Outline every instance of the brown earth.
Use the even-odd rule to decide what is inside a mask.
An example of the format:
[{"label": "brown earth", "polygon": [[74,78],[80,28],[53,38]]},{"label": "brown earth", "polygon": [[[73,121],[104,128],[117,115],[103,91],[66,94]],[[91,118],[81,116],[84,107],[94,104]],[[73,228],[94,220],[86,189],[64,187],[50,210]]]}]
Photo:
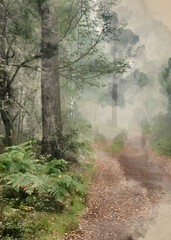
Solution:
[{"label": "brown earth", "polygon": [[164,198],[168,190],[165,185],[169,186],[170,174],[169,170],[171,165],[165,157],[155,156],[143,143],[143,146],[134,144],[128,142],[121,153],[116,156],[104,150],[104,143],[94,145],[93,147],[97,156],[95,163],[97,170],[89,194],[87,207],[85,213],[81,219],[78,228],[65,237],[65,240],[136,240],[146,235],[149,224],[157,218],[157,206]]}]

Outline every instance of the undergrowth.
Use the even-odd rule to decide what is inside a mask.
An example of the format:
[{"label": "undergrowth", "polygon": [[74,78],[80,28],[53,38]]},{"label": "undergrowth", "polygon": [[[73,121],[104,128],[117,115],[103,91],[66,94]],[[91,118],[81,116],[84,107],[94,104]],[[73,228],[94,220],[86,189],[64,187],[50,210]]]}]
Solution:
[{"label": "undergrowth", "polygon": [[54,159],[48,160],[44,157],[36,158],[36,155],[33,151],[33,142],[28,142],[18,146],[14,146],[6,148],[5,152],[0,155],[0,206],[0,239],[8,240],[13,239],[21,239],[25,240],[30,239],[52,239],[53,231],[57,237],[73,229],[77,226],[77,220],[78,216],[84,208],[84,204],[89,185],[91,180],[89,171],[93,168],[92,164],[88,163],[74,170],[68,167],[68,162],[62,159]]},{"label": "undergrowth", "polygon": [[120,132],[114,139],[112,143],[105,146],[104,148],[107,152],[118,153],[121,151],[124,145],[124,143],[127,137],[127,133],[126,130],[124,130]]},{"label": "undergrowth", "polygon": [[167,113],[168,114],[162,115],[160,115],[154,118],[152,122],[144,127],[143,130],[144,133],[150,136],[151,147],[152,147],[154,151],[158,154],[163,154],[169,156],[171,156],[171,129],[170,125],[171,119],[171,115]]},{"label": "undergrowth", "polygon": [[120,141],[115,141],[117,142],[113,142],[112,144],[105,146],[105,150],[109,152],[113,152],[116,153],[120,152],[124,144],[124,142]]}]

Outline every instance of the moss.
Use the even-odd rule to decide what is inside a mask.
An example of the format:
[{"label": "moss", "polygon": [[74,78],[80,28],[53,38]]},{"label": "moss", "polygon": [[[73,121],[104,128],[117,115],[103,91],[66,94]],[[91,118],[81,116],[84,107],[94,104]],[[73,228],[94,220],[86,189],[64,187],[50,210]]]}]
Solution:
[{"label": "moss", "polygon": [[48,231],[40,231],[38,236],[37,236],[33,239],[40,240],[48,240],[55,239],[60,240],[64,234],[68,233],[73,230],[78,226],[78,219],[82,214],[85,207],[84,203],[83,203],[82,199],[77,197],[77,198],[74,199],[74,204],[70,206],[67,210],[62,213],[56,213],[42,214],[42,220],[43,220],[48,223],[49,227],[48,226]]}]

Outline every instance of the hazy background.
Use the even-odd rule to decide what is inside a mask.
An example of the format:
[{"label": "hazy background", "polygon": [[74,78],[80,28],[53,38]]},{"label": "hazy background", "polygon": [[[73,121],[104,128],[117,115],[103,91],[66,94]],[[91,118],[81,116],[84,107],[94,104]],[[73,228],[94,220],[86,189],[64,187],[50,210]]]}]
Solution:
[{"label": "hazy background", "polygon": [[154,17],[155,17],[165,25],[171,30],[171,17],[170,13],[171,5],[171,1],[169,0],[145,0],[145,4],[146,3],[148,7],[153,13],[152,13]]},{"label": "hazy background", "polygon": [[[158,0],[121,0],[118,5],[113,7],[113,9],[117,14],[118,20],[124,25],[127,32],[123,38],[121,35],[121,43],[114,43],[115,52],[115,55],[126,59],[130,67],[123,75],[119,75],[112,77],[114,78],[108,77],[102,81],[109,86],[107,88],[99,89],[89,89],[85,94],[86,97],[81,104],[81,111],[86,118],[92,123],[94,122],[99,131],[107,136],[113,137],[116,127],[112,122],[113,121],[112,117],[114,114],[117,119],[117,128],[123,128],[138,127],[138,123],[144,118],[150,121],[154,116],[167,111],[167,97],[163,94],[159,78],[162,71],[167,66],[168,60],[171,56],[171,14],[170,16],[171,2],[167,0],[162,1]],[[113,81],[118,84],[118,98],[124,102],[116,107],[108,100],[105,101],[101,100],[103,93],[104,95],[111,94],[108,88],[112,88]],[[139,76],[143,74],[148,79],[147,83],[142,86],[137,85],[138,78],[137,76],[137,72]],[[109,55],[113,56],[113,51],[112,47],[107,46],[105,51],[109,51]],[[88,94],[89,102],[86,101]],[[134,41],[137,36],[138,41]]]}]

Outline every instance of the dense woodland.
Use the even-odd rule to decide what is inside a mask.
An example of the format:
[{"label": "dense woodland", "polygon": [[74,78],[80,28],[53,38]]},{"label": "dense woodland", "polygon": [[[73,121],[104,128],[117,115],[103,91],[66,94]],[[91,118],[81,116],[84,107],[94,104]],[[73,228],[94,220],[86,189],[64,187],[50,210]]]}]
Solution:
[{"label": "dense woodland", "polygon": [[[120,21],[117,14],[114,10],[117,3],[114,1],[107,4],[105,1],[81,0],[0,0],[0,153],[0,239],[42,239],[52,231],[52,219],[58,218],[59,222],[66,221],[66,226],[57,224],[55,231],[59,236],[75,228],[77,224],[77,216],[84,207],[89,184],[94,170],[92,161],[86,162],[86,158],[93,159],[93,153],[90,146],[92,142],[109,138],[116,141],[114,148],[117,152],[122,146],[127,130],[120,131],[116,108],[125,106],[127,102],[126,95],[131,88],[139,90],[132,94],[138,96],[149,86],[153,86],[153,81],[148,74],[137,68],[132,67],[131,63],[141,57],[144,48],[139,43],[139,37],[124,22]],[[160,91],[166,101],[165,107],[161,114],[152,114],[155,103],[150,104],[143,99],[144,105],[135,111],[136,121],[142,132],[151,137],[151,145],[157,153],[171,155],[171,130],[170,126],[171,114],[171,58],[161,66],[159,77]],[[98,108],[110,106],[111,116],[107,124],[110,131],[103,132],[104,126],[98,124]]]}]

